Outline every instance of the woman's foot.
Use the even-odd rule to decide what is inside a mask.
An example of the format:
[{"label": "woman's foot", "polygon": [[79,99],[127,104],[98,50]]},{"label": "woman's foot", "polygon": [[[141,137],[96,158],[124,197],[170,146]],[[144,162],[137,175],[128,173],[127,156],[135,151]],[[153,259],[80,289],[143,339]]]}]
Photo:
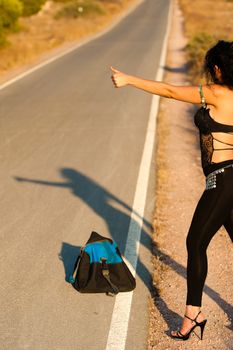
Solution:
[{"label": "woman's foot", "polygon": [[200,323],[206,320],[205,316],[204,315],[200,310],[200,307],[199,307],[188,305],[187,304],[185,312],[186,317],[184,317],[181,327],[179,331],[172,331],[171,334],[172,337],[180,338],[180,336],[184,336],[188,334],[192,328],[196,325],[196,321],[198,323]]}]

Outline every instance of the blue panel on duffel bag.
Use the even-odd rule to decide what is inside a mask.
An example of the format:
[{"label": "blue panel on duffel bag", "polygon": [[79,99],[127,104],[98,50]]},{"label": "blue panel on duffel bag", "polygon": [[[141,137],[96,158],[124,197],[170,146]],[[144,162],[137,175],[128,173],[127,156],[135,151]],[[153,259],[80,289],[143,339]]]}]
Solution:
[{"label": "blue panel on duffel bag", "polygon": [[105,258],[107,259],[106,263],[109,264],[116,263],[120,263],[122,262],[122,258],[118,255],[116,251],[116,247],[117,247],[115,242],[112,243],[107,241],[103,241],[105,242],[101,242],[89,243],[84,249],[84,250],[90,257],[90,263],[101,262],[101,258]]}]

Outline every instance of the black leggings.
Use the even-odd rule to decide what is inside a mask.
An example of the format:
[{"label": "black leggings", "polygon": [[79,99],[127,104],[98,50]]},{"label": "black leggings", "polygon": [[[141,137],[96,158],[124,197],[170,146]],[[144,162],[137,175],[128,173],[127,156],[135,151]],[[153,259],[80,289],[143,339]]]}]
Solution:
[{"label": "black leggings", "polygon": [[187,268],[187,298],[186,305],[201,306],[202,294],[205,281],[207,274],[207,259],[206,250],[212,238],[222,225],[225,227],[233,243],[233,167],[225,169],[224,173],[218,173],[216,176],[216,188],[205,190],[198,203],[195,211],[193,217],[187,238],[188,261]]}]

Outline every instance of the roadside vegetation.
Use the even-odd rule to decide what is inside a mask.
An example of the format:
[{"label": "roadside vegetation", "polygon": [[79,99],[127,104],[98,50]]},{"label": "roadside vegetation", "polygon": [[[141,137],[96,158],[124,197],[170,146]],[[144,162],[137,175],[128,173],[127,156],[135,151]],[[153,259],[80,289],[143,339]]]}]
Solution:
[{"label": "roadside vegetation", "polygon": [[233,0],[215,0],[214,2],[211,0],[179,0],[179,3],[184,16],[184,27],[186,36],[188,40],[187,49],[188,65],[190,76],[190,80],[195,83],[200,82],[200,73],[205,53],[208,48],[216,43],[216,41],[223,39],[232,41],[233,39],[232,29],[233,25]]},{"label": "roadside vegetation", "polygon": [[43,55],[47,55],[52,49],[71,44],[99,31],[104,28],[119,14],[138,0],[0,0],[0,81],[4,81],[6,74],[12,73],[41,59]]}]

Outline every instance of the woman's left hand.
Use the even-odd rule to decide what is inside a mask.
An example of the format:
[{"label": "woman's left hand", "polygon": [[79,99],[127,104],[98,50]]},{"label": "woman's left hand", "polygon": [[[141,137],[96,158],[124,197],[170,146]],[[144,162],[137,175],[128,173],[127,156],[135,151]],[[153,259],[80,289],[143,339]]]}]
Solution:
[{"label": "woman's left hand", "polygon": [[119,71],[112,67],[111,68],[111,69],[113,73],[111,77],[114,84],[117,88],[125,86],[129,84],[129,76],[125,74],[124,73]]}]

